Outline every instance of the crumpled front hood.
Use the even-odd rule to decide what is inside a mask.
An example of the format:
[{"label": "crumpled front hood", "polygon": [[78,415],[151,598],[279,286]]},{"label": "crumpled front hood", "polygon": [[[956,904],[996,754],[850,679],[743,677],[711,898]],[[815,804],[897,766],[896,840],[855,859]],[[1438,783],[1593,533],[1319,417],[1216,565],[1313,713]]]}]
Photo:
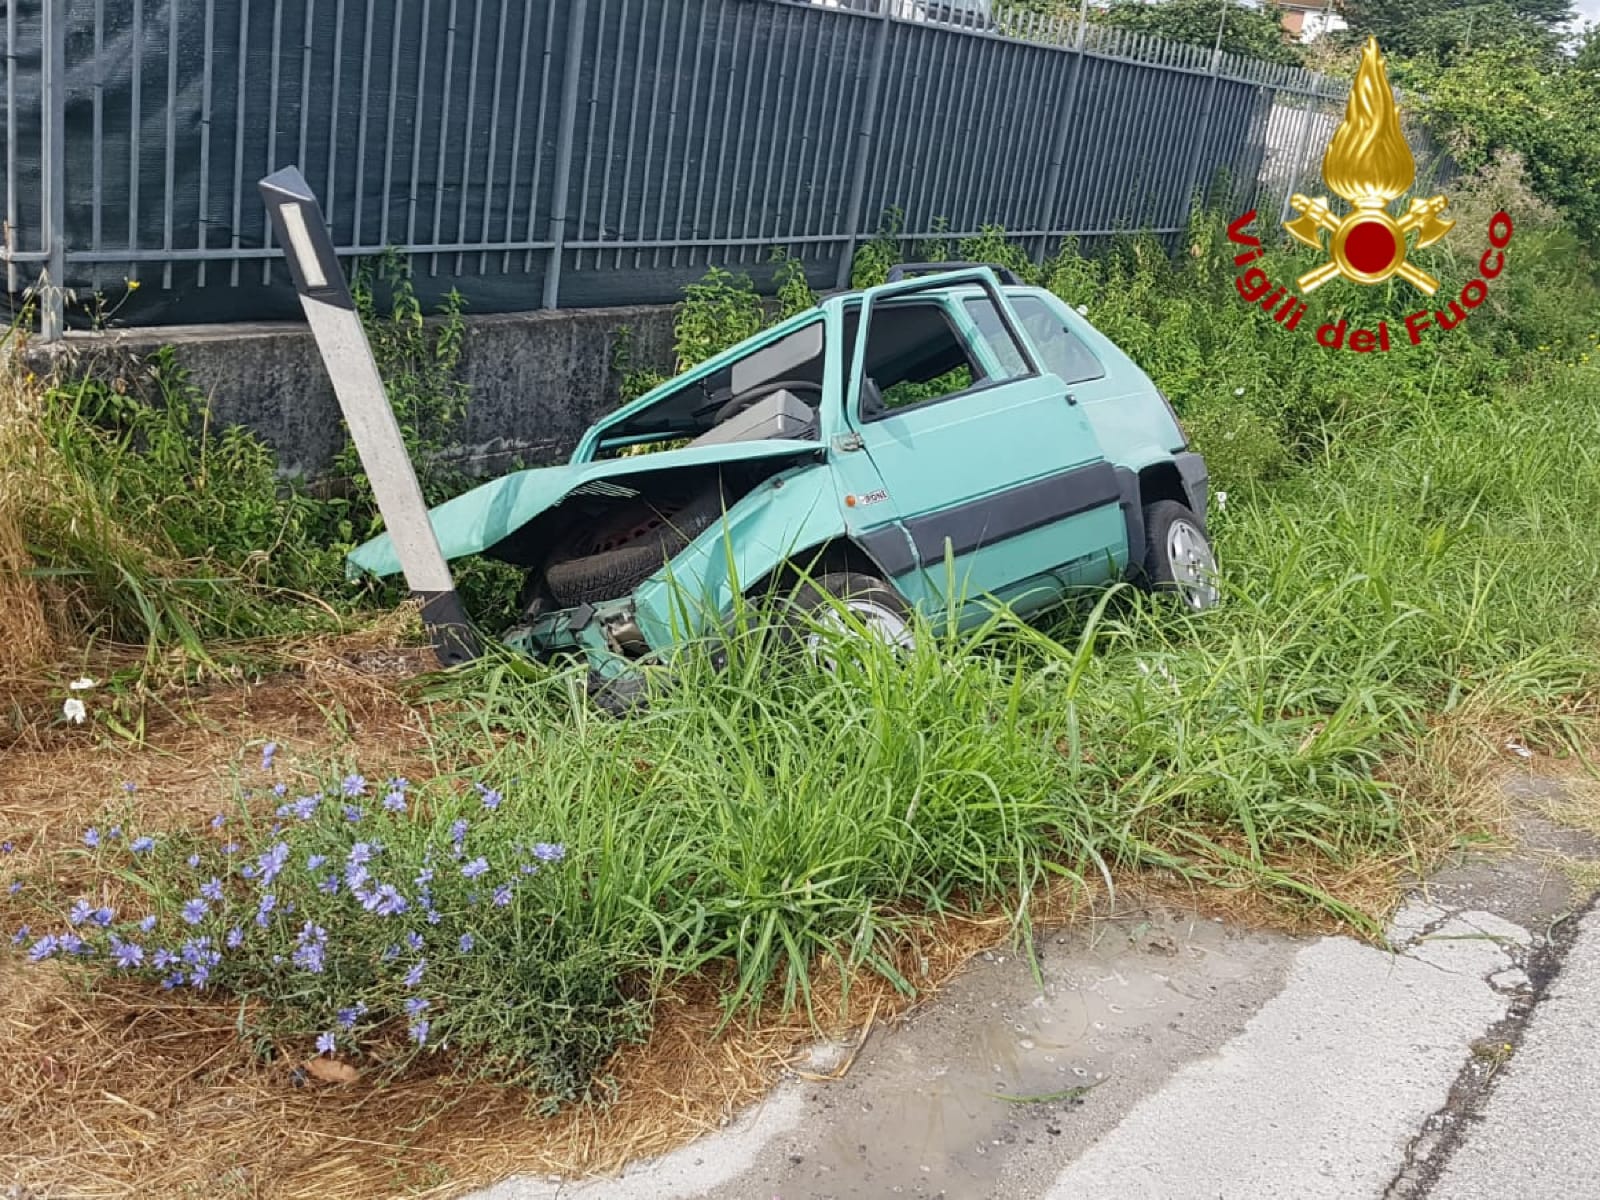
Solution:
[{"label": "crumpled front hood", "polygon": [[[451,560],[480,553],[504,540],[539,515],[556,506],[574,490],[593,481],[626,477],[631,481],[653,475],[716,464],[789,457],[794,459],[820,454],[822,447],[815,441],[767,440],[686,448],[641,456],[518,471],[480,486],[430,510],[430,521],[445,558]],[[353,579],[365,574],[388,577],[402,570],[390,536],[383,533],[347,555],[347,575]]]}]

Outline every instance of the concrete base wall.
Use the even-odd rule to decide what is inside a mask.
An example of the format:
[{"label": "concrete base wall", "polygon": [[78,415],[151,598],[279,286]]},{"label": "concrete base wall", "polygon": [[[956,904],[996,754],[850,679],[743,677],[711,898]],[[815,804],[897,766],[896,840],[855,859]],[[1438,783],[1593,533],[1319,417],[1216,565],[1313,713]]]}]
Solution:
[{"label": "concrete base wall", "polygon": [[[461,373],[471,395],[461,446],[476,468],[493,472],[520,458],[532,466],[564,461],[587,426],[620,403],[621,373],[615,367],[620,342],[626,341],[632,367],[669,371],[672,363],[672,307],[636,306],[466,317]],[[68,336],[63,352],[89,361],[107,354],[145,356],[169,344],[196,385],[212,397],[214,423],[247,425],[276,450],[286,471],[315,475],[325,469],[342,443],[341,416],[316,344],[303,323],[160,327]]]}]

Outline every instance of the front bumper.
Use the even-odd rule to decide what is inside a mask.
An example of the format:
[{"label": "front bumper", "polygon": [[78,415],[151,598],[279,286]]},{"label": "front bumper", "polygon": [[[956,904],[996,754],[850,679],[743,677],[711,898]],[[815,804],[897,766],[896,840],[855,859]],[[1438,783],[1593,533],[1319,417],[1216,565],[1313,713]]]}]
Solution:
[{"label": "front bumper", "polygon": [[534,620],[508,630],[503,637],[504,644],[519,653],[542,660],[562,653],[583,655],[592,671],[606,681],[619,679],[636,671],[635,660],[652,650],[639,629],[631,599],[578,606],[542,614]]}]

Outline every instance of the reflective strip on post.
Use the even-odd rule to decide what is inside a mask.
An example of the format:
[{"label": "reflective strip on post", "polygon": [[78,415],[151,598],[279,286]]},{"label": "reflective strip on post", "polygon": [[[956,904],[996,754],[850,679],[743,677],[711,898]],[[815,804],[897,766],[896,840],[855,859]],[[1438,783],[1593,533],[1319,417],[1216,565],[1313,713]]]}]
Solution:
[{"label": "reflective strip on post", "polygon": [[421,600],[423,617],[442,665],[452,666],[475,658],[479,649],[430,521],[420,487],[316,199],[298,168],[288,167],[260,181],[260,192],[286,257],[309,324],[413,596]]}]

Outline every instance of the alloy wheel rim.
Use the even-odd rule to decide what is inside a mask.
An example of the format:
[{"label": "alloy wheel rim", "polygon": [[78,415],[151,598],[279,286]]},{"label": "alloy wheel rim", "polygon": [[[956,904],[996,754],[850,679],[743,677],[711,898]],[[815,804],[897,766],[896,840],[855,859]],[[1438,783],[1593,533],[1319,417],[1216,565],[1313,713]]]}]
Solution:
[{"label": "alloy wheel rim", "polygon": [[1202,532],[1188,521],[1179,519],[1171,524],[1167,538],[1167,551],[1174,581],[1188,606],[1197,611],[1212,607],[1220,596],[1215,582],[1217,571],[1215,559]]}]

